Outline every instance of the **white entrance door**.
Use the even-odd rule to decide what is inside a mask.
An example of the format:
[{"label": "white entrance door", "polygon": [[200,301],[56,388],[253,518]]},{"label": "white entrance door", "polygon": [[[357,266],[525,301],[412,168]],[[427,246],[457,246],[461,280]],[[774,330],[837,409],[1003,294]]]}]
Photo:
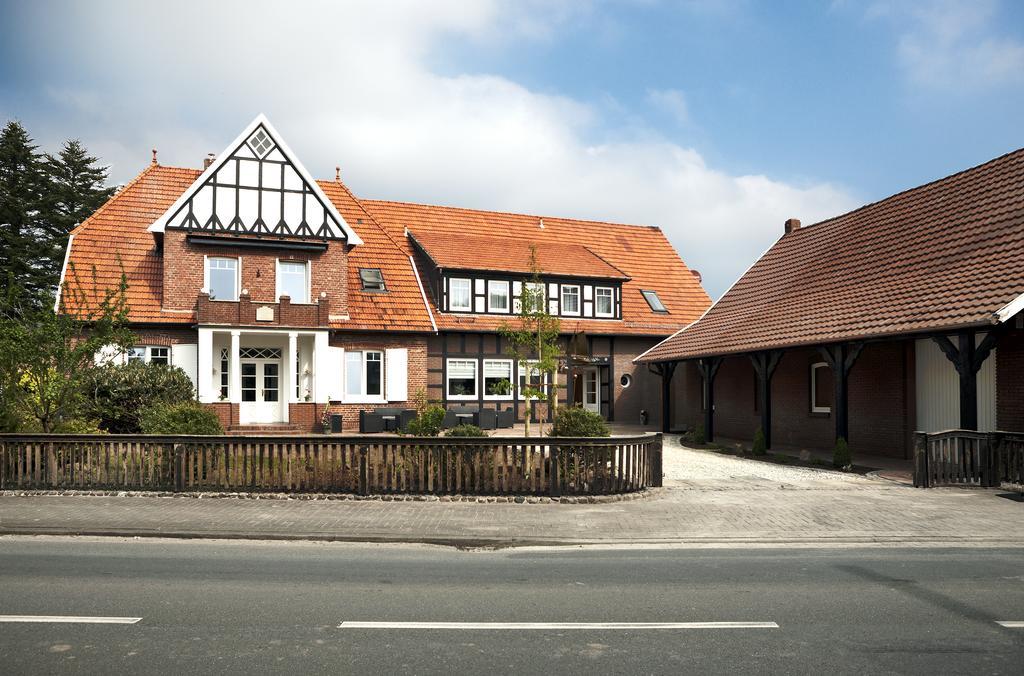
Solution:
[{"label": "white entrance door", "polygon": [[584,380],[583,385],[583,405],[585,409],[596,413],[600,413],[600,405],[598,369],[592,368],[584,371],[583,376]]},{"label": "white entrance door", "polygon": [[260,360],[244,360],[240,361],[241,387],[241,401],[239,415],[241,424],[255,424],[280,422],[284,420],[282,404],[281,379],[281,360]]}]

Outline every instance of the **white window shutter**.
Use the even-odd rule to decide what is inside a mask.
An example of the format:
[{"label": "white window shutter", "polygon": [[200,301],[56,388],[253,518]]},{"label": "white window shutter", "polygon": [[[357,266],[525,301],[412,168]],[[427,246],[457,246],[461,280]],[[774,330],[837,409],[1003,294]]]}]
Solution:
[{"label": "white window shutter", "polygon": [[314,374],[316,392],[315,401],[319,403],[325,403],[329,401],[339,401],[343,398],[344,388],[344,348],[329,346],[322,348],[318,344],[315,356],[316,364]]},{"label": "white window shutter", "polygon": [[198,348],[198,344],[176,344],[171,346],[171,365],[182,369],[188,376],[192,382],[194,389],[198,384],[197,374]]},{"label": "white window shutter", "polygon": [[117,345],[106,345],[99,349],[94,356],[95,363],[98,365],[115,364],[125,364],[127,360],[126,355]]},{"label": "white window shutter", "polygon": [[408,352],[407,348],[386,349],[385,369],[386,375],[386,399],[390,402],[408,401]]}]

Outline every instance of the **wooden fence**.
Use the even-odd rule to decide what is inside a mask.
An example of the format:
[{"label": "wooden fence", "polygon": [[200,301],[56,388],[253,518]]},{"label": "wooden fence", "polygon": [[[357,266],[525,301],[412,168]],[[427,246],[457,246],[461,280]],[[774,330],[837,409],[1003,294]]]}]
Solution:
[{"label": "wooden fence", "polygon": [[982,487],[997,487],[1003,484],[1024,485],[1024,434],[997,432],[980,432],[965,430],[951,430],[932,434],[915,433],[915,452],[914,485],[924,488],[945,485],[970,485]]},{"label": "wooden fence", "polygon": [[653,434],[631,437],[587,438],[447,438],[336,436],[262,436],[36,435],[0,434],[0,489],[101,489],[166,491],[297,492],[376,494],[594,495],[630,492],[662,484],[662,435]]}]

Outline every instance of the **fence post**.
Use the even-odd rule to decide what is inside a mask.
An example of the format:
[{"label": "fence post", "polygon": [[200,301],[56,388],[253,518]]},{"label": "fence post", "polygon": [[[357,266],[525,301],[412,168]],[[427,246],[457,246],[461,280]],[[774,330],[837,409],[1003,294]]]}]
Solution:
[{"label": "fence post", "polygon": [[995,432],[988,432],[984,442],[982,457],[982,478],[981,485],[984,487],[998,487],[1001,483],[998,469],[999,465],[1000,441],[1000,435]]},{"label": "fence post", "polygon": [[651,478],[650,487],[663,487],[663,458],[664,436],[662,433],[657,433],[656,438],[651,444],[650,466]]},{"label": "fence post", "polygon": [[921,432],[914,432],[914,472],[913,483],[915,487],[928,488],[930,484],[928,454],[928,434]]},{"label": "fence post", "polygon": [[181,492],[184,487],[184,454],[181,444],[174,444],[173,448],[172,471],[173,492]]},{"label": "fence post", "polygon": [[359,450],[360,454],[359,465],[359,495],[368,495],[368,460],[367,455],[370,448],[366,445],[362,445]]},{"label": "fence post", "polygon": [[549,457],[549,497],[561,497],[560,482],[560,447],[556,442],[549,446],[550,450]]}]

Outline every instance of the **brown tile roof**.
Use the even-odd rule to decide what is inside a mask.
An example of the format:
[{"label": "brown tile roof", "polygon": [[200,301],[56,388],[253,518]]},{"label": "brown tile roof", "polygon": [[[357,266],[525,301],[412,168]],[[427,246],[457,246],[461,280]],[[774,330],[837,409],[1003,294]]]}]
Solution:
[{"label": "brown tile roof", "polygon": [[[666,335],[697,318],[710,305],[710,299],[659,228],[651,227],[456,208],[375,200],[362,200],[362,204],[396,239],[403,238],[406,227],[417,237],[434,236],[449,238],[501,237],[547,244],[584,243],[588,250],[630,279],[623,282],[623,321],[562,319],[563,332],[585,331],[594,334]],[[433,306],[434,315],[439,328],[453,330],[494,330],[509,318],[478,315],[441,313]],[[640,289],[656,291],[668,310],[668,314],[653,312],[641,294]]]},{"label": "brown tile roof", "polygon": [[642,361],[672,360],[785,347],[990,325],[996,312],[1024,293],[1024,148],[968,170],[907,191],[849,213],[784,235],[702,318],[641,356]]},{"label": "brown tile roof", "polygon": [[[75,229],[69,257],[69,277],[75,269],[82,287],[99,290],[86,296],[91,305],[102,296],[103,289],[116,288],[123,268],[128,280],[129,319],[134,322],[157,323],[190,323],[194,321],[194,313],[170,312],[161,309],[162,263],[157,255],[153,234],[146,230],[200,175],[200,170],[150,165],[94,214]],[[349,320],[333,323],[337,328],[431,331],[432,326],[407,254],[363,208],[341,182],[319,181],[319,185],[338,210],[364,241],[349,254]],[[379,267],[384,274],[388,290],[386,294],[361,292],[358,267]],[[63,294],[65,302],[71,296]]]},{"label": "brown tile roof", "polygon": [[[658,228],[544,217],[542,230],[537,216],[481,211],[390,202],[359,200],[339,181],[317,181],[321,188],[365,243],[352,249],[349,256],[349,320],[332,323],[338,329],[431,331],[432,325],[409,259],[412,252],[405,228],[435,245],[432,252],[445,250],[436,243],[488,240],[488,245],[476,253],[495,257],[490,263],[503,270],[503,258],[489,244],[500,241],[502,253],[514,252],[519,266],[522,258],[523,241],[537,242],[551,271],[569,273],[583,269],[598,276],[623,278],[623,320],[563,320],[564,331],[664,336],[700,316],[711,300]],[[162,267],[149,226],[199,177],[201,170],[150,165],[74,231],[69,256],[69,277],[74,269],[85,287],[101,289],[117,287],[122,268],[127,276],[131,321],[150,323],[193,323],[194,314],[161,310]],[[508,318],[440,314],[429,300],[439,329],[494,330]],[[388,288],[387,294],[360,292],[359,267],[381,268]],[[640,293],[640,289],[656,290],[670,314],[653,313]]]},{"label": "brown tile roof", "polygon": [[529,274],[531,270],[531,252],[535,250],[538,266],[548,274],[579,277],[626,280],[627,276],[583,245],[568,243],[559,243],[504,237],[486,237],[428,231],[410,234],[439,268],[449,269],[483,271],[492,271]]}]

